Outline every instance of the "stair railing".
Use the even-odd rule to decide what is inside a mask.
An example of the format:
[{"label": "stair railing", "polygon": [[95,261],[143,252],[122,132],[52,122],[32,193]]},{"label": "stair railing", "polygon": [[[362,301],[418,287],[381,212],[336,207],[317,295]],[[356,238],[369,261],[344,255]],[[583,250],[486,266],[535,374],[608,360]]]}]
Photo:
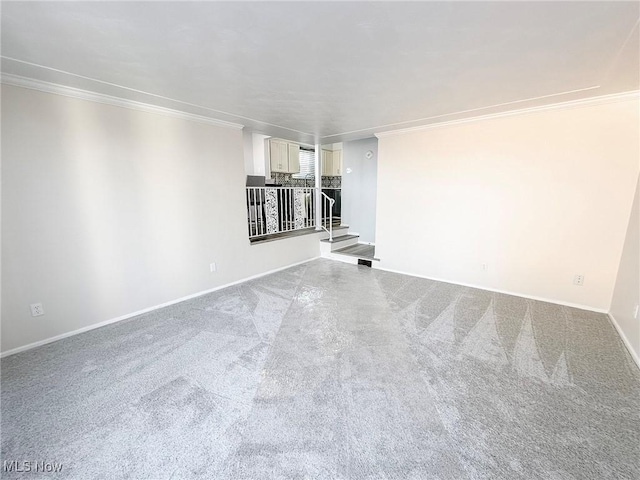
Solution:
[{"label": "stair railing", "polygon": [[246,187],[247,220],[250,240],[263,238],[270,235],[290,232],[298,230],[316,227],[315,210],[315,188],[307,187]]},{"label": "stair railing", "polygon": [[[322,219],[321,226],[329,235],[329,241],[332,242],[333,240],[333,224],[332,215],[333,207],[335,200],[327,195],[323,192],[321,192],[323,203],[324,210],[325,214],[324,214]],[[328,228],[325,226],[327,218],[326,213],[328,208],[329,213],[328,220]]]}]

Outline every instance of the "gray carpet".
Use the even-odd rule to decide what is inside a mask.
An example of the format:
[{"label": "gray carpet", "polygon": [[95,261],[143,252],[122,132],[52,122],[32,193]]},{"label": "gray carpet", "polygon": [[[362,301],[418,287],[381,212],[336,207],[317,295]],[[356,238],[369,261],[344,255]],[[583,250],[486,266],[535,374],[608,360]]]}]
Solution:
[{"label": "gray carpet", "polygon": [[[2,460],[61,462],[64,468],[57,475],[25,474],[29,478],[113,479],[117,478],[376,479],[599,479],[640,478],[640,374],[605,315],[319,259],[285,271],[20,354],[2,360]],[[20,478],[19,474],[4,472],[2,478]]]}]

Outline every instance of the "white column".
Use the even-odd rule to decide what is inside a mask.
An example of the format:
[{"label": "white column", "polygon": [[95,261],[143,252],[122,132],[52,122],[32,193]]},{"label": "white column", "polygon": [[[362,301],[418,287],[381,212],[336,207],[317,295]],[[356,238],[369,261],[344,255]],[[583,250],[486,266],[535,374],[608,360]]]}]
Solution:
[{"label": "white column", "polygon": [[316,144],[315,147],[315,208],[316,230],[321,230],[322,220],[322,196],[321,192],[322,184],[321,176],[322,168],[321,162],[322,162],[321,148],[321,144]]}]

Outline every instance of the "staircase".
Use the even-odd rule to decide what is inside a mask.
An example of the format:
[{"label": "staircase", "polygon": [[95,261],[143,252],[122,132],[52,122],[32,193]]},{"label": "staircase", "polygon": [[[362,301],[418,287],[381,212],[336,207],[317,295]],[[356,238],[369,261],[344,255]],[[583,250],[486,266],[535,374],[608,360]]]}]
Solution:
[{"label": "staircase", "polygon": [[359,243],[359,236],[356,234],[348,234],[349,227],[345,225],[333,226],[333,241],[326,238],[320,240],[320,252],[322,257],[340,261],[352,264],[362,264],[371,266],[371,261],[377,261],[380,259],[374,258],[375,247],[371,245]]}]

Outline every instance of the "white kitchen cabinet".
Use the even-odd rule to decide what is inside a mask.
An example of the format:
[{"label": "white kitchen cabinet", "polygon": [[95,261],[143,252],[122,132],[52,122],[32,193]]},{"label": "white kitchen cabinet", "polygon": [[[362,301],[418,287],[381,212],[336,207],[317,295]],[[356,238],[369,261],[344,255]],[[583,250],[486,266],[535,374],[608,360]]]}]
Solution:
[{"label": "white kitchen cabinet", "polygon": [[271,139],[269,142],[270,166],[271,172],[284,173],[288,172],[288,146],[287,142],[275,139]]},{"label": "white kitchen cabinet", "polygon": [[342,150],[322,150],[322,176],[342,176]]},{"label": "white kitchen cabinet", "polygon": [[333,167],[333,152],[329,150],[322,150],[322,167],[321,172],[322,176],[328,176],[332,175]]},{"label": "white kitchen cabinet", "polygon": [[342,150],[335,150],[333,151],[332,166],[332,175],[335,176],[342,176]]},{"label": "white kitchen cabinet", "polygon": [[300,155],[300,145],[292,143],[288,143],[288,173],[300,173],[300,165],[299,161]]},{"label": "white kitchen cabinet", "polygon": [[300,172],[299,157],[300,146],[297,144],[278,139],[269,139],[269,147],[270,169],[272,173],[296,173]]}]

